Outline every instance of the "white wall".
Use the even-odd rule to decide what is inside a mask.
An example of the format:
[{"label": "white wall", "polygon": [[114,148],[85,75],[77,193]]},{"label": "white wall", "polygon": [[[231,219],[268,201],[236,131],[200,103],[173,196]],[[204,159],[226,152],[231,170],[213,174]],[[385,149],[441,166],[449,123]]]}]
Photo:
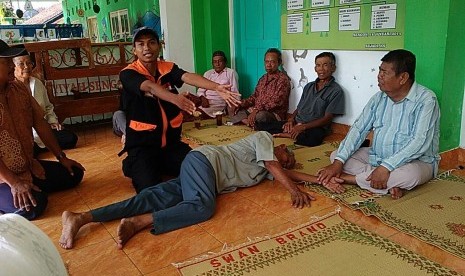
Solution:
[{"label": "white wall", "polygon": [[[335,54],[337,61],[337,69],[334,75],[339,84],[343,87],[345,93],[346,109],[346,114],[336,119],[337,123],[352,124],[371,96],[378,91],[377,76],[380,59],[387,53],[383,51],[331,51]],[[161,25],[165,42],[164,57],[168,60],[173,61],[186,71],[194,72],[194,65],[190,1],[182,0],[159,0],[160,8]],[[283,50],[283,57],[284,67],[292,81],[289,112],[294,112],[300,98],[304,84],[298,85],[301,78],[300,67],[309,81],[315,80],[316,76],[314,69],[314,57],[325,50],[308,50],[305,58],[297,58],[297,62],[293,59],[293,50]],[[233,5],[232,0],[229,0],[230,8],[231,38],[231,59],[234,60],[233,15],[232,9]],[[187,90],[194,93],[195,88],[184,84],[180,91]],[[300,55],[305,51],[297,50],[296,54]]]},{"label": "white wall", "polygon": [[[192,38],[191,11],[190,1],[182,0],[160,0],[159,3],[160,7],[161,27],[165,43],[165,47],[163,50],[163,55],[165,59],[176,63],[181,68],[189,72],[194,72],[193,42]],[[194,92],[195,88],[185,84],[180,90]]]},{"label": "white wall", "polygon": [[[335,122],[351,125],[356,119],[371,96],[375,94],[379,89],[377,85],[377,77],[379,65],[381,64],[381,58],[388,52],[382,51],[330,51],[335,54],[337,67],[334,77],[344,90],[345,94],[346,108],[346,115],[336,118]],[[305,78],[301,81],[301,73],[300,69],[302,68],[308,82],[315,80],[317,76],[314,70],[314,60],[316,55],[326,50],[308,50],[305,57],[298,57],[296,62],[293,56],[293,50],[283,50],[283,61],[284,67],[292,81],[289,111],[293,112],[297,105],[305,85]],[[298,55],[303,55],[305,50],[298,50],[294,52]]]}]

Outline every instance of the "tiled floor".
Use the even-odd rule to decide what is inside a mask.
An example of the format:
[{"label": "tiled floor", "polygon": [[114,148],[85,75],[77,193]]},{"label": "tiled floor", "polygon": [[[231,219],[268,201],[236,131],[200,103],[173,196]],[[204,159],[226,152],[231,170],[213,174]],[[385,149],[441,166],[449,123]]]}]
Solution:
[{"label": "tiled floor", "polygon": [[[155,236],[146,231],[140,232],[127,243],[123,250],[117,250],[114,238],[118,221],[102,224],[94,223],[81,228],[73,250],[62,250],[57,243],[61,230],[61,214],[64,210],[84,211],[128,198],[134,194],[130,180],[124,177],[121,170],[121,159],[117,155],[121,147],[119,138],[114,135],[109,125],[79,129],[79,141],[77,149],[67,151],[68,156],[82,163],[86,168],[86,173],[83,181],[76,189],[51,195],[46,213],[34,223],[47,233],[57,247],[68,268],[71,275],[178,275],[177,270],[170,263],[183,261],[192,257],[210,252],[219,252],[224,245],[237,245],[247,241],[247,237],[257,237],[280,232],[309,220],[312,216],[325,214],[334,210],[337,206],[335,201],[315,194],[316,199],[310,208],[296,210],[291,207],[288,193],[279,184],[269,181],[248,189],[242,189],[234,193],[219,196],[217,210],[213,218],[203,223],[161,235]],[[375,218],[367,217],[358,212],[343,208],[342,216],[346,219],[382,236],[390,239],[426,257],[460,273],[465,274],[465,260],[453,256],[384,225]]]}]

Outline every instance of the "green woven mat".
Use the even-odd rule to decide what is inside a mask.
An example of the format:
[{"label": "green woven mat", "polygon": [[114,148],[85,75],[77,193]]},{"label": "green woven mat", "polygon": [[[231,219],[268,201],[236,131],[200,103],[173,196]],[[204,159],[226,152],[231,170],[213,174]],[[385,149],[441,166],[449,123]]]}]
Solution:
[{"label": "green woven mat", "polygon": [[326,217],[276,235],[253,241],[217,254],[211,254],[199,257],[182,263],[174,264],[183,275],[323,275],[459,275],[450,270],[373,233],[367,231],[352,223],[345,221],[336,214],[331,214]]},{"label": "green woven mat", "polygon": [[402,198],[394,200],[389,196],[379,196],[355,186],[346,186],[347,190],[342,194],[338,195],[331,192],[319,185],[308,185],[309,189],[320,194],[333,198],[353,209],[359,209],[366,215],[374,215],[384,223],[401,231],[440,248],[457,256],[465,259],[465,180],[452,175],[444,175],[410,191],[406,192]]}]

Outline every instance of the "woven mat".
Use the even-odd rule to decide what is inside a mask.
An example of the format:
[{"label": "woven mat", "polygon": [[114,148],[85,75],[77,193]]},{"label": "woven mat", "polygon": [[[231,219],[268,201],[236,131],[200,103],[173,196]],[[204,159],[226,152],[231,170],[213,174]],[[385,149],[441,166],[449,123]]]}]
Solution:
[{"label": "woven mat", "polygon": [[[359,209],[366,215],[374,215],[384,223],[401,231],[440,248],[457,256],[465,259],[465,181],[450,175],[427,183],[408,192],[401,199],[393,200],[388,196],[379,196],[353,185],[345,185],[347,191],[339,196],[318,185],[308,185],[309,189],[322,195],[335,199],[353,209]],[[226,144],[240,139],[252,133],[251,129],[245,126],[224,126],[216,127],[214,120],[206,123],[204,128],[199,130],[188,124],[184,128],[184,136],[201,144],[213,144],[217,145]],[[284,143],[294,148],[296,160],[296,170],[314,175],[321,168],[329,164],[329,154],[338,147],[338,143],[326,143],[320,146],[311,148],[293,145],[292,139],[275,139],[275,144]]]},{"label": "woven mat", "polygon": [[353,209],[359,209],[366,215],[374,215],[384,223],[401,231],[440,248],[457,256],[465,259],[465,181],[455,176],[445,174],[439,178],[431,181],[408,192],[400,199],[394,200],[387,196],[378,196],[355,186],[345,186],[349,189],[342,194],[338,195],[332,193],[318,185],[308,185],[309,189],[320,194],[333,198]]},{"label": "woven mat", "polygon": [[[182,137],[192,141],[199,145],[223,145],[235,142],[255,132],[253,129],[244,125],[228,125],[216,126],[216,120],[202,120],[200,128],[195,128],[194,123],[192,122],[187,122],[183,123]],[[326,147],[325,148],[317,147],[311,148],[295,145],[293,140],[288,138],[274,138],[275,145],[284,144],[294,150],[300,150],[298,155],[296,151],[296,159],[302,159],[302,163],[313,163],[313,168],[320,169],[314,166],[321,164],[320,163],[325,165],[329,164],[329,155],[333,150],[337,149],[338,143],[325,143]],[[318,155],[321,160],[309,160],[314,158],[313,155]],[[324,161],[322,162],[314,162],[316,161]]]},{"label": "woven mat", "polygon": [[203,256],[183,263],[174,264],[183,275],[340,275],[459,275],[388,240],[367,231],[349,222],[345,221],[337,214],[333,213],[326,217],[273,236],[250,242],[214,255]]},{"label": "woven mat", "polygon": [[195,128],[193,122],[189,122],[183,123],[183,129],[182,136],[194,142],[199,145],[222,145],[232,143],[254,133],[254,130],[244,125],[235,125],[229,126],[225,125],[219,126],[216,125],[216,120],[202,120],[201,125],[199,129]]}]

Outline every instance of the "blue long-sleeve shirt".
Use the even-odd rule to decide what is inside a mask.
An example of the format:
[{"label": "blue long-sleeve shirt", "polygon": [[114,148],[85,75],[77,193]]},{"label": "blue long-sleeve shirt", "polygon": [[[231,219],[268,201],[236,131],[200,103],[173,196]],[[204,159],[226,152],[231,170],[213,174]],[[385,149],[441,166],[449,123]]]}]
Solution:
[{"label": "blue long-sleeve shirt", "polygon": [[339,147],[336,159],[344,163],[360,146],[369,132],[373,129],[373,142],[369,152],[369,161],[372,166],[376,167],[381,165],[391,171],[415,159],[432,164],[436,176],[439,160],[439,120],[440,114],[438,101],[435,94],[427,88],[414,82],[407,96],[399,102],[394,102],[382,91],[378,92],[371,98]]}]

